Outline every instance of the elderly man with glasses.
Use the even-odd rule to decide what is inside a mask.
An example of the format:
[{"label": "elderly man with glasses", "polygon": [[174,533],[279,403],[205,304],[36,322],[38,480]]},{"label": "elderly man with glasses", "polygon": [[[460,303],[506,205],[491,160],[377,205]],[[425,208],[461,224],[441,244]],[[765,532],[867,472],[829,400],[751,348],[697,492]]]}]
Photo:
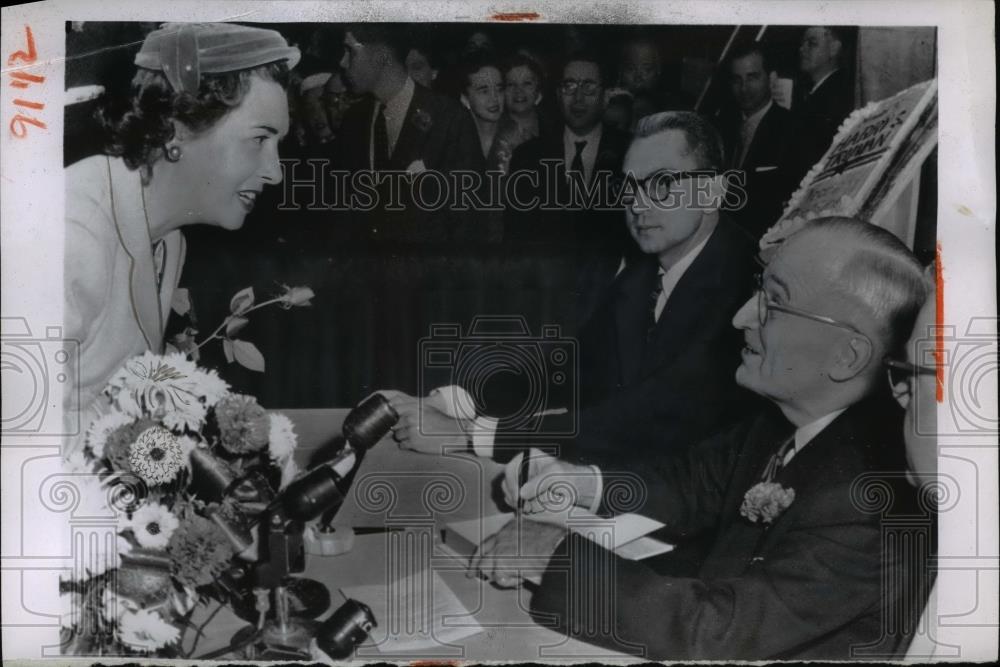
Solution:
[{"label": "elderly man with glasses", "polygon": [[905,607],[912,613],[897,615],[907,588],[894,583],[908,580],[917,564],[899,557],[886,540],[882,518],[889,509],[874,502],[873,488],[896,516],[913,511],[914,491],[906,482],[901,410],[886,389],[884,358],[899,358],[927,291],[920,265],[900,241],[884,230],[852,219],[830,218],[810,222],[781,245],[764,269],[757,290],[732,319],[745,342],[735,380],[772,404],[759,414],[693,447],[684,456],[665,456],[636,463],[607,461],[596,468],[583,468],[532,453],[526,484],[518,485],[519,458],[510,463],[503,486],[512,503],[521,497],[526,515],[546,507],[555,488],[575,487],[577,503],[615,514],[627,497],[630,510],[663,522],[662,536],[678,544],[707,534],[712,548],[696,570],[683,576],[665,575],[643,562],[627,561],[565,529],[530,521],[518,521],[486,541],[471,566],[500,585],[536,584],[532,607],[572,635],[591,642],[656,659],[843,659],[889,656],[905,649],[916,623],[917,605]]}]

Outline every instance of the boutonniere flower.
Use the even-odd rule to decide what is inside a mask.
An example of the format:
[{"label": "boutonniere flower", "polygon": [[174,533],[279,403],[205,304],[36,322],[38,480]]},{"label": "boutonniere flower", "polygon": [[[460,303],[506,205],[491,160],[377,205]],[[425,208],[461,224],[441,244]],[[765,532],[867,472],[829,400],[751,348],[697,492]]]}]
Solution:
[{"label": "boutonniere flower", "polygon": [[433,124],[432,116],[427,112],[419,108],[415,110],[413,117],[413,123],[420,131],[425,132],[429,131]]},{"label": "boutonniere flower", "polygon": [[740,509],[740,514],[752,522],[761,522],[765,524],[771,524],[791,505],[795,498],[795,490],[790,488],[786,489],[779,484],[774,482],[760,482],[749,489],[744,496],[743,502]]}]

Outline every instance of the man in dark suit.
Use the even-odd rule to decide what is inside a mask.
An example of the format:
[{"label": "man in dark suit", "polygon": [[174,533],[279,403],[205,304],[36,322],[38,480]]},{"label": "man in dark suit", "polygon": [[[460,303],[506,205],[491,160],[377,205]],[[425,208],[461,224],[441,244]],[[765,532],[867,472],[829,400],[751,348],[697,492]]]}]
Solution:
[{"label": "man in dark suit", "polygon": [[733,104],[723,108],[719,116],[719,125],[725,144],[728,168],[742,172],[746,202],[731,196],[729,200],[733,204],[729,214],[756,239],[780,218],[783,203],[788,199],[795,184],[791,182],[792,175],[788,159],[791,113],[773,102],[771,94],[770,77],[774,70],[760,46],[755,44],[734,52],[728,64],[729,84]]},{"label": "man in dark suit", "polygon": [[603,124],[605,77],[602,64],[595,55],[579,52],[566,61],[557,85],[557,99],[563,122],[557,131],[541,135],[524,143],[515,150],[510,163],[510,185],[505,218],[505,238],[516,242],[595,245],[607,247],[609,242],[620,255],[624,241],[617,210],[612,209],[611,183],[619,173],[630,138],[627,134]]},{"label": "man in dark suit", "polygon": [[[463,434],[475,436],[474,450],[505,460],[531,443],[562,446],[562,454],[585,458],[599,454],[642,455],[664,448],[683,449],[736,419],[754,397],[736,386],[731,371],[738,364],[742,338],[729,322],[750,293],[755,245],[732,221],[719,214],[724,182],[719,174],[723,158],[720,138],[708,120],[691,112],[666,112],[649,116],[640,123],[623,165],[634,187],[626,191],[625,226],[639,255],[623,265],[616,276],[612,267],[598,307],[578,334],[579,372],[570,382],[546,384],[544,408],[570,408],[563,414],[538,414],[526,420],[521,410],[532,388],[526,373],[494,371],[485,381],[466,388],[477,394],[468,403],[498,423],[473,423],[475,415],[449,429],[459,437],[434,437],[450,431],[437,409],[411,397],[389,394],[402,419],[394,435],[404,447],[439,454],[443,445],[463,444]],[[575,410],[571,389],[578,390],[579,410]],[[575,431],[575,439],[557,436]],[[470,377],[459,368],[456,375]]]},{"label": "man in dark suit", "polygon": [[840,124],[855,107],[853,85],[848,73],[843,66],[846,56],[847,33],[846,29],[830,26],[812,26],[804,32],[799,50],[800,68],[805,78],[807,88],[797,95],[793,105],[795,125],[793,144],[795,148],[794,162],[795,180],[800,180],[813,165],[820,160],[830,146]]},{"label": "man in dark suit", "polygon": [[[395,189],[388,181],[376,182],[388,172],[416,174],[431,170],[447,174],[460,170],[482,172],[483,164],[477,133],[470,115],[458,102],[413,83],[403,63],[409,46],[401,27],[372,24],[353,25],[344,35],[345,52],[340,65],[353,92],[369,94],[346,112],[333,152],[333,167],[357,176],[359,172],[368,172],[374,176],[377,193],[373,208],[361,214],[367,236],[373,240],[442,241],[451,239],[457,220],[448,225],[447,208],[434,212],[414,204],[408,178],[402,178]],[[371,188],[348,188],[353,193]]]},{"label": "man in dark suit", "polygon": [[773,406],[689,450],[685,456],[649,457],[641,462],[608,462],[594,469],[532,456],[527,483],[518,488],[518,459],[508,465],[503,486],[509,503],[523,497],[527,513],[545,506],[551,485],[573,484],[577,504],[612,512],[638,512],[663,522],[663,532],[679,543],[707,534],[713,543],[707,556],[691,573],[662,575],[643,562],[626,561],[565,528],[519,520],[485,541],[471,567],[503,586],[527,580],[537,584],[532,610],[556,620],[567,633],[593,643],[657,659],[846,659],[905,648],[920,610],[894,617],[902,591],[886,583],[909,580],[911,566],[884,540],[884,516],[906,516],[916,498],[905,481],[900,411],[887,392],[882,359],[901,350],[926,292],[920,265],[903,244],[885,230],[852,219],[830,218],[811,222],[784,243],[764,270],[760,289],[735,316],[733,324],[743,332],[745,344],[736,382],[767,399]]}]

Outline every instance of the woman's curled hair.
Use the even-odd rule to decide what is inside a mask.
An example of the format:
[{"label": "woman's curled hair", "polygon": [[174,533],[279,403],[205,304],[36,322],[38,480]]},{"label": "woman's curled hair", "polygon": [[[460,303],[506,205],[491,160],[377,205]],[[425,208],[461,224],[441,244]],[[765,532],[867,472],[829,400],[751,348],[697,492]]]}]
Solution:
[{"label": "woman's curled hair", "polygon": [[109,136],[106,151],[109,155],[122,157],[129,169],[142,169],[146,180],[154,163],[162,156],[164,146],[175,136],[173,121],[182,123],[196,134],[208,129],[241,103],[248,92],[254,75],[276,82],[287,89],[289,78],[289,70],[284,60],[245,70],[220,74],[204,74],[196,94],[175,92],[162,72],[139,68],[131,83],[131,94],[123,99],[110,97],[99,113],[99,119]]}]

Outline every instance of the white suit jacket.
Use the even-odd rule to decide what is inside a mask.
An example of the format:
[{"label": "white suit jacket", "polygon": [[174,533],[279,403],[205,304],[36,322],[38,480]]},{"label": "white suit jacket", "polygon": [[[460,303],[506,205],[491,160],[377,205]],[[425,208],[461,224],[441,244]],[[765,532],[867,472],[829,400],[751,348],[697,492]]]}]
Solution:
[{"label": "white suit jacket", "polygon": [[[180,277],[185,255],[185,242],[179,230],[164,237],[165,251],[161,284],[158,289],[151,237],[145,213],[139,172],[128,169],[121,159],[100,155],[81,160],[66,169],[66,232],[64,286],[64,324],[66,337],[78,341],[80,350],[79,375],[68,384],[69,390],[64,397],[64,412],[81,411],[80,428],[84,432],[95,414],[102,412],[101,392],[109,379],[130,357],[148,350],[162,353],[164,331],[174,290]],[[71,450],[80,446],[79,442],[69,446]]]}]

